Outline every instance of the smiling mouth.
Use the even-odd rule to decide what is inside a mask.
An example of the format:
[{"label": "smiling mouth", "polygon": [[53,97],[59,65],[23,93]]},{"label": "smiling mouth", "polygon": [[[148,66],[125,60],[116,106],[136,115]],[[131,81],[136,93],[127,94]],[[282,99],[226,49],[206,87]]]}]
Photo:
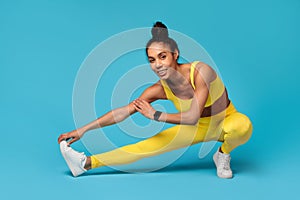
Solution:
[{"label": "smiling mouth", "polygon": [[168,69],[165,69],[157,71],[158,75],[160,76],[164,76],[166,74],[167,70]]}]

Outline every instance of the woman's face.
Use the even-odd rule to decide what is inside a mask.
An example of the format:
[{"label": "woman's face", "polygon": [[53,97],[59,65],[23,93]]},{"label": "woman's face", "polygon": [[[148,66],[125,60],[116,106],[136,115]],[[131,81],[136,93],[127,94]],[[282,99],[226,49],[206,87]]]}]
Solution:
[{"label": "woman's face", "polygon": [[148,51],[148,59],[150,63],[150,65],[153,71],[157,74],[160,79],[168,79],[173,72],[174,74],[174,70],[177,64],[177,55],[179,54],[173,53],[171,51],[169,45],[165,44],[162,42],[153,42],[149,47],[147,53]]}]

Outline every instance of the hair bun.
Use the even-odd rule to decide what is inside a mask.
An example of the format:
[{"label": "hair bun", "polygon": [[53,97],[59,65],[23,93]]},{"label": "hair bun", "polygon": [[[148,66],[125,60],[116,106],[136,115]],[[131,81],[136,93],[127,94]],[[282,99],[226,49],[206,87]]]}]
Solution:
[{"label": "hair bun", "polygon": [[167,27],[163,23],[158,21],[159,22],[156,22],[153,26],[152,31],[151,29],[152,37],[157,39],[159,40],[163,40],[168,38],[169,36]]}]

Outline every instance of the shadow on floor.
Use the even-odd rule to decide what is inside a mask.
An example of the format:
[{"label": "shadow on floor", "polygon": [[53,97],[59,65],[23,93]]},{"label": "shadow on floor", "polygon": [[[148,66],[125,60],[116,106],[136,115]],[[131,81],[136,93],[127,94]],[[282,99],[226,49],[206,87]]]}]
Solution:
[{"label": "shadow on floor", "polygon": [[[93,170],[81,175],[81,177],[89,176],[102,175],[100,176],[107,175],[129,175],[142,173],[143,174],[159,174],[176,172],[185,172],[183,171],[192,172],[201,171],[205,170],[207,172],[211,174],[215,174],[216,173],[216,169],[214,163],[211,161],[200,161],[198,162],[184,163],[176,164],[165,167],[165,168],[154,171],[150,169],[144,168],[134,169],[128,168],[127,167],[126,172],[112,169],[110,167],[108,170],[104,171],[95,171]],[[261,169],[259,165],[257,163],[250,160],[242,159],[238,159],[240,160],[235,160],[231,162],[231,167],[234,174],[234,175],[248,173],[257,175],[255,174],[261,173]],[[67,172],[64,174],[72,176],[71,172]]]}]

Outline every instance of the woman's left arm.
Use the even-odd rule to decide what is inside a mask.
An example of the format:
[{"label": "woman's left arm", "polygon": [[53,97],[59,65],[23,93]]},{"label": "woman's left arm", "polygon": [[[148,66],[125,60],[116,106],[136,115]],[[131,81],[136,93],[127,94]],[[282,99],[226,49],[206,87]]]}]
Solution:
[{"label": "woman's left arm", "polygon": [[[198,121],[204,108],[206,102],[209,94],[209,90],[208,85],[202,76],[206,76],[205,71],[204,69],[204,73],[200,75],[200,70],[195,77],[195,89],[194,96],[192,100],[190,109],[189,110],[185,112],[174,113],[162,113],[158,119],[158,121],[168,122],[169,123],[178,124],[195,125]],[[154,119],[154,113],[156,112],[152,106],[147,102],[142,99],[138,99],[134,101],[137,110],[146,117],[152,119]]]}]

